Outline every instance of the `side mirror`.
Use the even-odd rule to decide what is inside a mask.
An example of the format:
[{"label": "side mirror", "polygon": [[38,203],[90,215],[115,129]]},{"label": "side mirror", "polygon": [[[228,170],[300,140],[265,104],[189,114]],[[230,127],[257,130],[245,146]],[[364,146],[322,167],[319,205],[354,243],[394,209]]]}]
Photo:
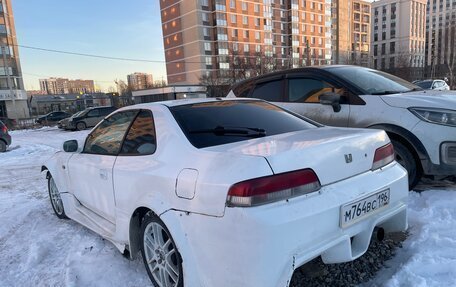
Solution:
[{"label": "side mirror", "polygon": [[63,150],[66,152],[76,152],[78,148],[78,142],[75,140],[67,140],[69,141],[65,141],[63,145]]},{"label": "side mirror", "polygon": [[341,96],[339,94],[332,92],[325,92],[319,96],[320,103],[323,105],[330,105],[333,107],[333,111],[337,113],[338,112],[341,110],[340,100]]}]

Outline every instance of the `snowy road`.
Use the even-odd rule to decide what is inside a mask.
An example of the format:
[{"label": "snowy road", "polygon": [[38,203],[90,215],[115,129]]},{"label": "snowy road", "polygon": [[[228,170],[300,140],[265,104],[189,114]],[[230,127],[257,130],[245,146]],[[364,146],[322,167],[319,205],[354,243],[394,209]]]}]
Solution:
[{"label": "snowy road", "polygon": [[[45,128],[38,130],[12,132],[13,143],[8,152],[0,155],[0,286],[151,286],[141,260],[129,261],[122,256],[114,246],[89,230],[70,220],[60,220],[54,215],[48,199],[46,181],[40,171],[41,163],[48,158],[68,139],[83,139],[88,132],[67,132],[52,128]],[[444,187],[435,188],[425,185],[419,188],[429,189],[421,193],[410,193],[409,230],[411,234],[393,259],[386,264],[390,267],[383,270],[368,284],[378,286],[456,286],[456,217],[456,185],[447,183]]]}]

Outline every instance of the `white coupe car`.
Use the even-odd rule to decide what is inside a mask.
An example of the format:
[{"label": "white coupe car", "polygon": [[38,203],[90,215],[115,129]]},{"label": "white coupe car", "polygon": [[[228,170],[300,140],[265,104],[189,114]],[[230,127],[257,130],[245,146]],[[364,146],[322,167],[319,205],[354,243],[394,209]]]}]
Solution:
[{"label": "white coupe car", "polygon": [[394,151],[385,131],[324,127],[265,101],[246,99],[198,99],[136,105],[120,109],[106,118],[92,130],[83,144],[73,141],[64,142],[64,152],[57,152],[41,169],[46,172],[52,207],[58,217],[73,219],[109,240],[123,253],[134,259],[140,251],[150,278],[155,286],[287,286],[295,269],[319,255],[325,263],[336,263],[354,260],[366,252],[373,233],[400,231],[407,229],[407,205],[408,189],[407,172],[394,159]]}]

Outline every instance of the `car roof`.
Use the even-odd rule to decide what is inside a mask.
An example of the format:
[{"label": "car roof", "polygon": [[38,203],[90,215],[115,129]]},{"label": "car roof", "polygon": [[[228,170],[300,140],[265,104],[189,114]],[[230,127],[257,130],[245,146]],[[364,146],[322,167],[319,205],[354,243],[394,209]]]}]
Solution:
[{"label": "car roof", "polygon": [[234,88],[239,85],[244,84],[248,82],[254,82],[258,80],[262,80],[266,78],[272,78],[276,76],[284,75],[285,74],[289,74],[311,72],[321,73],[322,71],[329,72],[332,70],[340,68],[345,68],[350,67],[356,69],[366,69],[370,70],[370,68],[353,65],[324,65],[320,66],[312,66],[297,68],[282,70],[261,75],[243,80],[236,83],[231,87]]},{"label": "car roof", "polygon": [[187,99],[173,100],[138,104],[134,105],[123,108],[123,109],[128,108],[126,109],[137,108],[150,108],[156,106],[162,106],[171,107],[187,105],[203,103],[207,103],[223,101],[261,101],[263,100],[248,98],[224,98],[219,97],[215,98],[205,98],[191,99]]}]

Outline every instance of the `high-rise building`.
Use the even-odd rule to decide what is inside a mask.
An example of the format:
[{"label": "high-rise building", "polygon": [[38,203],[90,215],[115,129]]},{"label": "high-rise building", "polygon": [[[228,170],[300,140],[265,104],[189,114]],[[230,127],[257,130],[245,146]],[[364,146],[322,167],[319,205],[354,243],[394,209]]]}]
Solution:
[{"label": "high-rise building", "polygon": [[456,0],[431,0],[433,1],[428,1],[426,19],[426,34],[427,34],[425,50],[426,55],[425,60],[426,69],[425,70],[426,77],[433,78],[442,78],[446,77],[450,78],[450,69],[452,70],[454,78],[456,73]]},{"label": "high-rise building", "polygon": [[27,94],[24,87],[17,43],[16,32],[14,22],[14,18],[10,0],[1,0],[0,3],[0,117],[7,117],[15,119],[20,118],[25,118],[29,117],[29,109],[27,103]]},{"label": "high-rise building", "polygon": [[152,74],[142,73],[134,73],[127,76],[127,78],[128,86],[133,90],[140,90],[147,89],[153,87],[153,76]]},{"label": "high-rise building", "polygon": [[371,3],[360,0],[336,0],[332,2],[332,34],[333,62],[336,64],[352,64],[365,66],[369,66],[370,37],[371,33]]},{"label": "high-rise building", "polygon": [[207,0],[191,1],[161,0],[160,4],[167,73],[169,84],[200,84],[201,78],[215,73],[221,77],[234,78],[251,76],[269,70],[331,63],[331,0],[306,1],[298,0],[261,0],[238,1],[234,0]]},{"label": "high-rise building", "polygon": [[95,91],[94,80],[83,80],[79,79],[75,80],[71,80],[64,78],[49,78],[47,79],[39,79],[40,85],[40,89],[47,94],[58,94],[81,93],[94,93]]},{"label": "high-rise building", "polygon": [[373,20],[372,25],[372,52],[371,54],[373,58],[372,67],[378,69],[391,72],[408,80],[421,79],[424,65],[425,45],[425,28],[426,6],[426,0],[381,0],[372,3],[372,16]]}]

